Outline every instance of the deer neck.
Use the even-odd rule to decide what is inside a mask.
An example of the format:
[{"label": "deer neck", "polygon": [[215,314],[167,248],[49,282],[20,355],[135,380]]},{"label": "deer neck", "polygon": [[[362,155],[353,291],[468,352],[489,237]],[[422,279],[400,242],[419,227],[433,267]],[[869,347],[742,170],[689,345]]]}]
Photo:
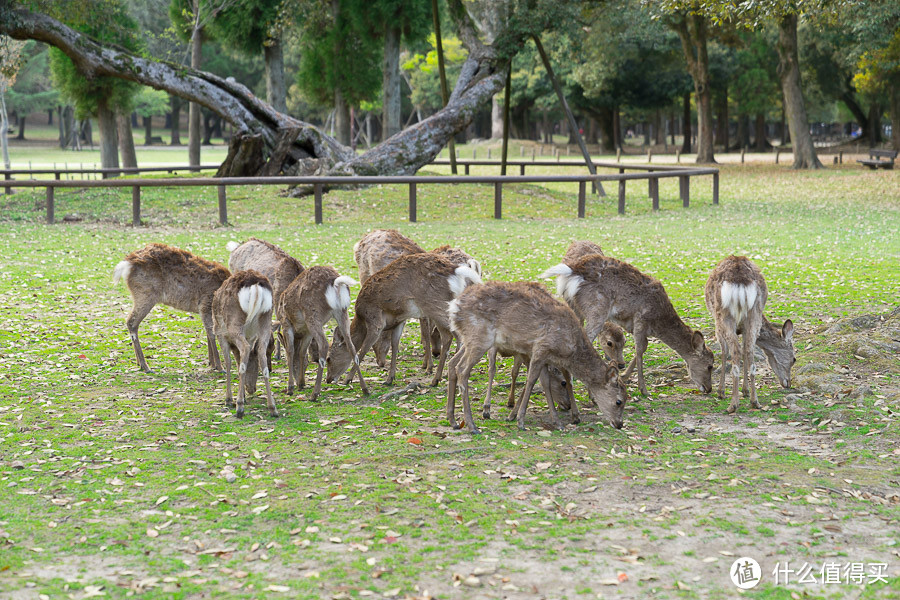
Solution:
[{"label": "deer neck", "polygon": [[655,323],[648,333],[654,336],[674,350],[683,358],[692,353],[694,349],[692,343],[693,331],[684,323],[673,309],[671,316],[661,323],[659,322]]}]

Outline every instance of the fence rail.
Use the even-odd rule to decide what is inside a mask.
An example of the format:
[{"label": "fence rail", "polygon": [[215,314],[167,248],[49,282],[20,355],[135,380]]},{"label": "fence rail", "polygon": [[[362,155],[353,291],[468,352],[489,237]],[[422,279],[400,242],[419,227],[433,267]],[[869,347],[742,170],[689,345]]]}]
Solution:
[{"label": "fence rail", "polygon": [[[678,177],[680,197],[685,208],[690,205],[690,177],[712,175],[712,197],[714,206],[719,203],[719,170],[714,168],[688,168],[635,166],[610,163],[602,166],[610,165],[619,170],[618,174],[596,175],[569,175],[493,176],[476,175],[460,176],[426,176],[288,177],[176,178],[79,180],[54,179],[40,180],[30,179],[24,180],[10,179],[5,182],[9,194],[12,188],[46,188],[46,219],[49,224],[55,222],[55,188],[132,188],[132,223],[136,226],[141,223],[141,189],[147,187],[217,187],[218,193],[219,223],[227,225],[227,187],[252,185],[307,186],[313,193],[315,224],[323,223],[322,199],[323,191],[336,187],[365,185],[407,185],[409,189],[409,221],[417,221],[417,186],[424,184],[484,183],[494,185],[494,218],[502,218],[503,184],[530,183],[579,183],[577,215],[584,219],[586,210],[586,183],[618,182],[618,213],[625,214],[626,181],[647,179],[648,193],[654,210],[659,210],[659,179]],[[639,169],[647,172],[632,174],[624,173],[626,169]],[[583,166],[585,163],[574,163],[570,166]]]}]

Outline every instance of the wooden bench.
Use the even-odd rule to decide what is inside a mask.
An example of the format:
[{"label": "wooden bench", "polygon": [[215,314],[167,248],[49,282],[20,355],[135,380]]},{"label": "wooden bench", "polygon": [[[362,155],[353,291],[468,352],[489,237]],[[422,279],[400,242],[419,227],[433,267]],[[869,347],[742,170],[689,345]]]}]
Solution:
[{"label": "wooden bench", "polygon": [[859,159],[856,161],[874,170],[878,168],[893,169],[895,160],[898,156],[898,152],[894,150],[884,150],[870,149],[868,153],[869,155],[869,159]]}]

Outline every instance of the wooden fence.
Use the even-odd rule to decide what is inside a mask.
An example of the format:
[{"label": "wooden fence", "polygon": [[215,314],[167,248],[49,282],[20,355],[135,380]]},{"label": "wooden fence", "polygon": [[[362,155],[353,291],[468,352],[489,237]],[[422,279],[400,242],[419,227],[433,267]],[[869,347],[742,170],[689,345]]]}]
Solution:
[{"label": "wooden fence", "polygon": [[[502,218],[503,185],[522,183],[579,183],[577,217],[585,218],[587,183],[618,182],[618,213],[625,215],[626,182],[636,180],[648,180],[648,194],[654,210],[659,210],[659,179],[678,177],[680,196],[684,208],[690,207],[690,177],[712,175],[712,201],[716,206],[719,202],[719,170],[714,168],[680,168],[669,166],[652,167],[599,162],[597,166],[611,166],[619,170],[619,174],[597,175],[576,175],[494,176],[473,175],[465,176],[416,176],[302,177],[254,177],[73,180],[57,178],[51,180],[23,179],[7,179],[4,183],[9,194],[12,188],[46,188],[46,222],[55,222],[55,189],[60,188],[132,188],[132,224],[141,224],[141,189],[147,187],[216,187],[218,191],[219,223],[227,225],[227,187],[252,185],[305,186],[312,189],[315,224],[323,223],[322,194],[328,189],[351,185],[408,185],[409,221],[417,221],[417,189],[418,185],[473,183],[494,185],[494,219]],[[646,172],[633,174],[624,173],[626,169],[638,169]],[[51,170],[46,172],[64,174],[62,170]],[[570,166],[584,166],[584,163],[575,163]],[[500,164],[495,161],[487,164]]]}]

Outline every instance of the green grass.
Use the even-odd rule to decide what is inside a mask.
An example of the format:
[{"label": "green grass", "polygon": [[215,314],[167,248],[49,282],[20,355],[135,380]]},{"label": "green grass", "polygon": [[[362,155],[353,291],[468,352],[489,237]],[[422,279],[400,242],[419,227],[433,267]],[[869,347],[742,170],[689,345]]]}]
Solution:
[{"label": "green grass", "polygon": [[[628,215],[619,217],[613,199],[589,199],[587,220],[575,220],[575,187],[512,186],[504,191],[504,220],[493,221],[493,189],[477,185],[419,186],[419,223],[406,223],[406,188],[379,187],[327,194],[324,225],[312,226],[311,200],[284,198],[273,188],[247,187],[229,191],[229,227],[218,227],[214,189],[145,189],[143,227],[130,228],[130,191],[61,191],[57,196],[56,218],[77,214],[81,222],[43,225],[43,191],[0,196],[0,518],[0,595],[82,596],[96,588],[112,598],[135,592],[146,598],[233,597],[422,597],[425,591],[442,598],[536,594],[552,597],[735,597],[726,571],[737,556],[753,556],[768,575],[778,560],[889,563],[889,583],[865,588],[862,598],[898,597],[897,454],[898,368],[885,349],[865,361],[853,358],[852,339],[825,333],[837,320],[869,314],[889,315],[900,295],[900,177],[894,172],[866,172],[851,166],[811,173],[750,164],[722,167],[720,207],[712,206],[708,182],[693,185],[691,209],[681,209],[674,181],[661,185],[662,211],[652,213],[642,185],[628,185]],[[382,400],[381,371],[365,363],[373,394],[363,399],[357,387],[324,386],[319,403],[309,403],[307,390],[287,398],[283,363],[276,363],[272,382],[282,418],[270,420],[260,397],[251,398],[243,422],[223,407],[223,376],[207,371],[200,319],[159,305],[142,324],[141,337],[153,374],[137,372],[123,322],[131,304],[125,288],[110,286],[111,269],[126,253],[152,240],[172,243],[214,260],[227,261],[226,242],[256,235],[277,243],[306,264],[330,264],[353,276],[352,243],[374,227],[397,227],[427,248],[451,242],[482,260],[487,279],[532,279],[559,260],[571,239],[588,239],[662,280],[682,318],[713,341],[713,325],[702,300],[702,287],[715,262],[730,253],[751,255],[768,278],[768,317],[795,320],[798,366],[821,363],[839,391],[790,396],[764,371],[758,395],[766,410],[723,414],[728,401],[695,393],[677,354],[654,340],[644,358],[651,396],[630,403],[624,431],[611,430],[585,405],[583,425],[557,432],[545,430],[546,403],[536,394],[523,433],[507,422],[501,406],[476,438],[448,428],[442,388]],[[773,587],[771,577],[748,598],[841,597],[853,588]],[[397,382],[421,381],[417,326],[404,336]],[[483,397],[487,364],[476,366],[472,394]],[[872,342],[890,344],[890,321],[872,334]],[[845,393],[863,382],[874,394],[854,399]],[[231,485],[222,476],[226,466],[238,476]],[[497,371],[507,382],[508,362]]]}]

